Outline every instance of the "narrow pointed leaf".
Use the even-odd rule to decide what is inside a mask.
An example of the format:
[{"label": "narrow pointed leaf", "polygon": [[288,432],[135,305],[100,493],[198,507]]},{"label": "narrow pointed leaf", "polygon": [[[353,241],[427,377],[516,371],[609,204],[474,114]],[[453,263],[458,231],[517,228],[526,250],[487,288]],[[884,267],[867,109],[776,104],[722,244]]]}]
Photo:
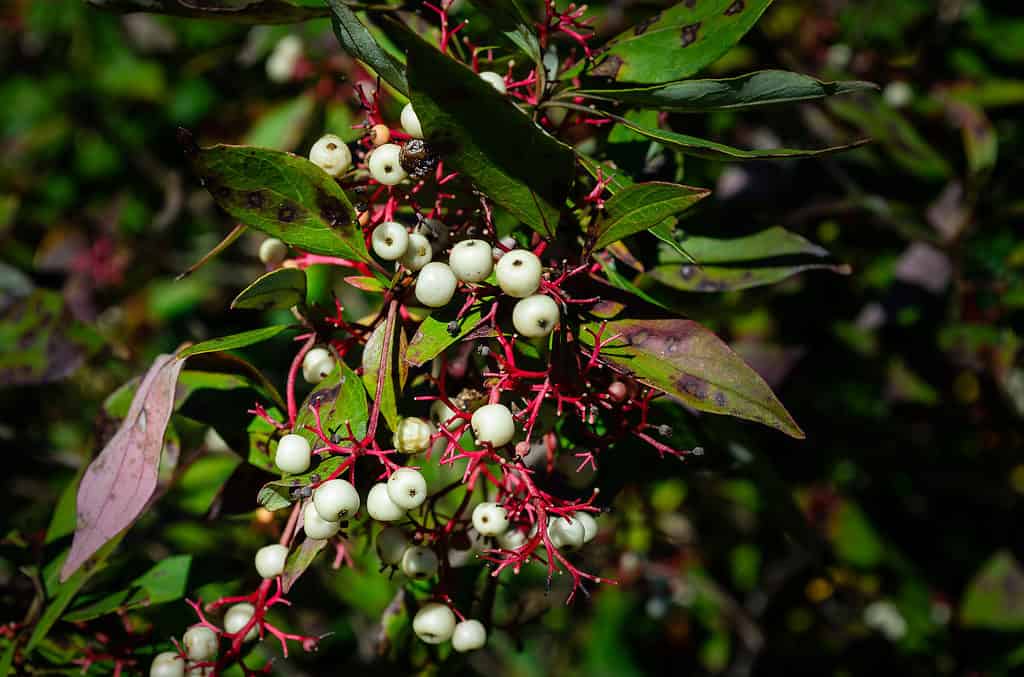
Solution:
[{"label": "narrow pointed leaf", "polygon": [[595,248],[599,249],[638,232],[645,231],[661,223],[666,219],[688,209],[711,193],[705,189],[664,182],[648,182],[630,186],[616,193],[605,203],[604,216],[597,228]]},{"label": "narrow pointed leaf", "polygon": [[395,431],[399,419],[397,406],[408,375],[409,366],[404,357],[408,344],[407,336],[397,320],[397,313],[392,309],[386,321],[379,323],[368,339],[364,349],[363,364],[363,382],[370,397],[376,401],[390,428]]},{"label": "narrow pointed leaf", "polygon": [[118,12],[143,12],[195,18],[224,20],[248,24],[270,24],[300,22],[315,17],[325,16],[327,12],[322,0],[87,0],[92,5],[98,8]]},{"label": "narrow pointed leaf", "polygon": [[332,24],[335,34],[342,46],[349,54],[363,62],[401,93],[408,94],[408,86],[403,66],[382,48],[352,10],[341,0],[326,0],[331,12]]},{"label": "narrow pointed leaf", "polygon": [[633,106],[676,112],[701,112],[747,108],[823,98],[829,96],[877,90],[877,86],[870,82],[856,81],[824,82],[798,73],[779,70],[765,70],[725,79],[699,79],[678,81],[655,86],[596,89],[587,89],[579,92],[590,98],[610,100]]},{"label": "narrow pointed leaf", "polygon": [[295,268],[279,268],[263,275],[238,294],[231,304],[231,309],[243,309],[266,310],[278,308],[287,309],[305,302],[307,284],[305,271]]},{"label": "narrow pointed leaf", "polygon": [[740,41],[769,5],[772,0],[684,0],[666,10],[658,12],[611,39],[590,74],[605,76],[621,82],[658,83],[690,77],[719,58]]},{"label": "narrow pointed leaf", "polygon": [[538,37],[530,19],[522,5],[516,0],[471,0],[473,4],[489,17],[500,31],[536,63],[540,62],[542,57]]},{"label": "narrow pointed leaf", "polygon": [[[755,421],[777,429],[793,437],[803,438],[804,434],[762,378],[712,332],[692,320],[666,319],[662,320],[620,320],[607,322],[602,333],[603,341],[617,335],[610,343],[602,346],[600,352],[601,359],[633,375],[643,383],[674,396],[695,409]],[[580,335],[584,344],[594,346],[594,336],[602,326],[597,322],[584,328]]]},{"label": "narrow pointed leaf", "polygon": [[[405,354],[406,361],[413,366],[421,366],[443,352],[446,348],[462,339],[479,325],[482,318],[479,310],[474,310],[465,314],[460,320],[456,321],[454,309],[441,309],[434,312],[422,322],[409,344]],[[453,322],[456,330],[454,334],[450,331]]]},{"label": "narrow pointed leaf", "polygon": [[257,329],[201,342],[184,349],[178,355],[183,359],[195,355],[238,349],[264,341],[269,340],[289,328],[289,325],[272,325]]}]

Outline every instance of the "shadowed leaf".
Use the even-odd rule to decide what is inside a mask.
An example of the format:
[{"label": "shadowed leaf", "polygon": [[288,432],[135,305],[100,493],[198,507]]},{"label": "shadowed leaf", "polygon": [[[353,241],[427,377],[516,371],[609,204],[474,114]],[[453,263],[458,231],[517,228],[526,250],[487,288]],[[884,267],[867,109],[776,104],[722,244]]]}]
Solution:
[{"label": "shadowed leaf", "polygon": [[344,49],[350,54],[363,62],[401,93],[408,94],[408,86],[402,65],[389,54],[383,50],[353,11],[340,0],[326,0],[332,15],[332,25],[336,36]]},{"label": "shadowed leaf", "polygon": [[616,193],[605,203],[604,216],[597,228],[595,249],[600,249],[633,234],[650,229],[672,216],[688,209],[710,194],[709,190],[665,182],[648,182],[630,186]]},{"label": "shadowed leaf", "polygon": [[231,309],[243,309],[266,310],[278,308],[288,309],[306,301],[306,272],[297,268],[279,268],[261,276],[235,297],[231,304]]},{"label": "shadowed leaf", "polygon": [[103,9],[119,12],[147,12],[194,18],[215,19],[251,24],[266,24],[299,22],[314,17],[325,16],[327,12],[321,0],[87,0],[91,5]]}]

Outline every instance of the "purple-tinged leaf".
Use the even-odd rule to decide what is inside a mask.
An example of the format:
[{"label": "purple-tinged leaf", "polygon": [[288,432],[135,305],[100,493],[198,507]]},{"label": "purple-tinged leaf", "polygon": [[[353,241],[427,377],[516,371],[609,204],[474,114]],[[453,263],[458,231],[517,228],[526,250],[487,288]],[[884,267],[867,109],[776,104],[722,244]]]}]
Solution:
[{"label": "purple-tinged leaf", "polygon": [[329,540],[321,539],[313,539],[306,537],[300,547],[291,552],[286,563],[281,582],[284,593],[288,593],[290,589],[312,563],[320,552],[327,544]]},{"label": "purple-tinged leaf", "polygon": [[157,488],[159,462],[165,432],[173,409],[176,383],[185,361],[176,355],[159,355],[142,380],[127,415],[114,436],[88,468],[81,482],[77,498],[77,526],[70,551],[61,571],[61,579],[66,580],[106,543],[135,522],[149,502]]}]

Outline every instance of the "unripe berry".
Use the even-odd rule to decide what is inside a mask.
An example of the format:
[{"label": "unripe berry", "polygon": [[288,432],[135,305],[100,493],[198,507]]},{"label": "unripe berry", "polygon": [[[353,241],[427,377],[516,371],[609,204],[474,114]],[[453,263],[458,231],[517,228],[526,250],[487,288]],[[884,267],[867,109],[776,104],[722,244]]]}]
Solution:
[{"label": "unripe berry", "polygon": [[548,536],[553,546],[563,550],[573,550],[583,546],[585,539],[585,531],[582,522],[574,517],[559,517],[551,520],[548,525]]},{"label": "unripe berry", "polygon": [[420,270],[432,260],[433,254],[433,250],[431,244],[426,237],[418,233],[412,233],[409,237],[408,247],[405,253],[401,258],[402,265],[409,270],[414,272]]},{"label": "unripe berry", "polygon": [[311,460],[311,448],[309,442],[304,438],[295,434],[287,434],[281,438],[278,443],[275,455],[275,465],[284,472],[294,474],[305,472],[309,468]]},{"label": "unripe berry", "polygon": [[278,544],[261,547],[257,552],[255,558],[255,567],[260,576],[265,579],[271,579],[281,574],[284,570],[288,555],[288,547]]},{"label": "unripe berry", "polygon": [[487,637],[487,633],[486,629],[482,623],[475,619],[467,619],[457,624],[454,629],[452,639],[452,643],[453,649],[459,652],[466,652],[476,650],[482,648],[486,643]]},{"label": "unripe berry", "polygon": [[401,571],[408,577],[412,579],[425,579],[433,577],[437,572],[439,561],[433,550],[422,546],[411,546],[405,550],[401,559]]},{"label": "unripe berry", "polygon": [[[240,632],[249,622],[255,613],[255,607],[249,603],[240,603],[232,606],[227,610],[224,619],[224,628],[226,633],[233,634]],[[256,638],[258,631],[257,624],[254,623],[244,637],[244,641],[250,641]]]},{"label": "unripe berry", "polygon": [[522,531],[518,529],[509,529],[497,537],[498,543],[503,549],[510,550],[515,550],[527,542],[527,535]]},{"label": "unripe berry", "polygon": [[311,501],[305,507],[303,511],[303,528],[308,538],[316,540],[321,540],[329,538],[333,536],[338,532],[340,525],[337,521],[332,521],[323,519],[317,510],[315,504]]},{"label": "unripe berry", "polygon": [[167,651],[156,655],[152,662],[149,674],[152,677],[183,677],[185,673],[185,661],[177,652]]},{"label": "unripe berry", "polygon": [[451,430],[457,428],[460,424],[462,419],[458,418],[455,411],[449,407],[441,400],[437,400],[432,403],[430,413],[431,420],[436,428],[444,426]]},{"label": "unripe berry", "polygon": [[327,349],[320,347],[315,347],[308,351],[304,357],[302,367],[303,379],[310,384],[317,384],[329,375],[333,370],[335,365],[333,356]]},{"label": "unripe berry", "polygon": [[360,497],[354,486],[344,479],[332,479],[323,483],[313,491],[313,503],[320,516],[325,520],[335,522],[352,518],[360,508]]},{"label": "unripe berry", "polygon": [[608,390],[608,394],[613,401],[619,403],[625,401],[628,396],[628,387],[621,381],[616,380],[609,385]]},{"label": "unripe berry", "polygon": [[594,516],[587,512],[580,511],[574,514],[573,518],[581,522],[584,530],[584,543],[590,542],[598,534],[598,525]]},{"label": "unripe berry", "polygon": [[391,137],[390,130],[385,124],[375,124],[370,130],[370,139],[374,146],[379,146],[389,142]]},{"label": "unripe berry", "polygon": [[405,533],[398,527],[389,526],[381,530],[376,539],[376,548],[378,555],[384,564],[397,566],[402,560],[404,553],[409,547],[409,540]]},{"label": "unripe berry", "polygon": [[505,94],[507,90],[504,78],[498,73],[490,71],[484,71],[479,73],[479,77],[490,84],[497,91],[502,94]]},{"label": "unripe berry", "polygon": [[400,121],[403,129],[406,133],[415,138],[423,138],[423,133],[421,125],[417,115],[414,110],[411,102],[405,105],[400,115]]},{"label": "unripe berry", "polygon": [[440,644],[451,638],[456,624],[455,614],[446,605],[435,603],[428,603],[417,612],[413,620],[413,631],[424,642],[430,644]]},{"label": "unripe berry", "polygon": [[495,267],[495,272],[497,281],[502,290],[508,295],[519,298],[525,298],[534,293],[539,287],[542,271],[542,265],[540,259],[530,251],[519,249],[514,249],[501,256]]},{"label": "unripe berry", "polygon": [[393,439],[393,443],[397,451],[406,454],[415,454],[423,452],[429,448],[431,437],[435,431],[433,426],[428,422],[418,417],[408,417],[401,420],[397,427]]},{"label": "unripe berry", "polygon": [[330,176],[336,177],[344,173],[351,167],[352,161],[351,151],[341,138],[333,134],[325,134],[312,147],[309,154],[310,161],[322,169]]},{"label": "unripe berry", "polygon": [[380,146],[373,150],[367,162],[368,168],[373,179],[384,185],[396,185],[406,178],[407,174],[400,164],[401,148],[397,145],[389,143]]},{"label": "unripe berry", "polygon": [[458,279],[467,282],[480,282],[486,279],[491,273],[494,265],[492,255],[491,247],[487,242],[477,239],[470,239],[459,242],[453,247],[449,257],[449,266]]},{"label": "unripe berry", "polygon": [[370,490],[367,496],[366,505],[367,511],[372,519],[383,522],[392,522],[400,520],[405,514],[406,511],[397,505],[391,498],[388,491],[388,485],[382,482],[374,485]]},{"label": "unripe berry", "polygon": [[558,321],[560,316],[558,305],[552,298],[542,295],[533,295],[518,301],[513,310],[513,324],[516,330],[524,336],[531,338],[543,337],[549,335]]},{"label": "unripe berry", "polygon": [[268,266],[278,266],[284,261],[288,254],[288,247],[284,242],[276,238],[267,238],[261,244],[259,250],[259,258],[261,262]]},{"label": "unripe berry", "polygon": [[194,661],[210,661],[216,657],[219,649],[219,640],[217,634],[207,626],[197,625],[188,629],[182,637],[182,646],[188,658]]},{"label": "unripe berry", "polygon": [[425,306],[433,308],[443,307],[452,299],[457,283],[455,275],[447,264],[440,262],[432,262],[425,265],[419,272],[416,283],[415,292],[417,300]]},{"label": "unripe berry", "polygon": [[496,447],[503,446],[511,441],[515,433],[515,423],[512,414],[508,408],[500,403],[485,405],[473,413],[471,424],[476,440],[480,443],[489,443]]},{"label": "unripe berry", "polygon": [[421,234],[430,242],[434,255],[438,254],[448,247],[449,239],[449,228],[442,222],[435,219],[421,219],[415,227],[414,232]]},{"label": "unripe berry", "polygon": [[423,475],[418,471],[412,468],[402,467],[393,472],[387,481],[387,493],[394,504],[405,510],[411,510],[419,507],[427,498],[427,486]]},{"label": "unripe berry", "polygon": [[374,228],[371,238],[371,242],[374,253],[383,259],[390,261],[399,259],[406,254],[409,244],[409,236],[406,230],[401,224],[394,222],[383,222]]},{"label": "unripe berry", "polygon": [[302,55],[303,46],[300,37],[293,35],[286,35],[279,40],[266,61],[266,70],[268,77],[272,82],[279,83],[287,82],[292,78],[297,64]]},{"label": "unripe berry", "polygon": [[475,507],[472,514],[472,524],[482,536],[498,536],[508,529],[509,523],[506,509],[494,502],[482,502]]}]

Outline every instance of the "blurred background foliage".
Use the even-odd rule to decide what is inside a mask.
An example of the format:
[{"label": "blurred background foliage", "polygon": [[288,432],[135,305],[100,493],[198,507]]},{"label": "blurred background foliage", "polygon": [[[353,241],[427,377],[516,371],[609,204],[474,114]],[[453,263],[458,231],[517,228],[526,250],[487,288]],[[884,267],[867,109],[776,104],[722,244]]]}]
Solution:
[{"label": "blurred background foliage", "polygon": [[[827,158],[738,165],[683,158],[621,128],[610,139],[609,155],[644,179],[666,178],[716,189],[711,199],[679,226],[689,236],[738,237],[779,224],[829,249],[850,270],[809,271],[773,286],[714,295],[675,290],[649,274],[636,280],[649,294],[715,329],[762,372],[808,435],[803,443],[734,420],[701,416],[689,430],[671,420],[680,442],[698,440],[707,452],[682,464],[620,449],[593,479],[611,499],[598,544],[582,554],[590,568],[619,580],[566,608],[560,580],[546,596],[542,569],[505,579],[507,632],[496,632],[487,650],[444,669],[493,675],[776,674],[1012,674],[1024,664],[1023,426],[1024,202],[1018,183],[1024,172],[1024,22],[1015,3],[969,0],[779,0],[746,39],[710,69],[716,77],[776,66],[825,78],[878,82],[880,93],[738,114],[672,115],[673,128],[752,148],[797,143],[834,145],[852,136],[872,136],[874,144]],[[165,499],[130,532],[113,559],[78,592],[57,584],[54,574],[72,530],[75,481],[109,429],[116,406],[104,400],[154,358],[180,344],[261,326],[267,317],[252,311],[224,311],[233,296],[262,271],[255,254],[260,239],[248,234],[199,271],[175,281],[232,227],[184,168],[175,127],[191,127],[203,142],[243,142],[302,152],[324,131],[358,137],[352,85],[368,76],[340,51],[326,19],[282,27],[102,12],[78,0],[12,0],[0,9],[0,439],[6,458],[0,572],[0,668],[9,666],[23,629],[47,625],[24,672],[79,675],[77,660],[126,641],[144,657],[191,618],[182,596],[210,598],[236,588],[272,528],[254,503],[237,458],[183,411],[174,417],[181,477]],[[318,653],[277,663],[280,674],[324,674],[348,667],[406,674],[429,658],[403,625],[383,615],[396,590],[358,537],[353,569],[320,562],[295,589],[287,623],[307,634],[333,633]],[[287,83],[267,79],[266,55],[288,33],[302,38],[303,59]],[[614,0],[591,5],[602,34],[611,34],[651,12],[653,5]],[[280,383],[289,342],[285,337],[246,353]],[[322,272],[311,294],[338,293],[359,315],[360,298]],[[225,395],[207,403],[226,411],[252,403]],[[89,674],[107,674],[112,664],[99,658]]]}]

